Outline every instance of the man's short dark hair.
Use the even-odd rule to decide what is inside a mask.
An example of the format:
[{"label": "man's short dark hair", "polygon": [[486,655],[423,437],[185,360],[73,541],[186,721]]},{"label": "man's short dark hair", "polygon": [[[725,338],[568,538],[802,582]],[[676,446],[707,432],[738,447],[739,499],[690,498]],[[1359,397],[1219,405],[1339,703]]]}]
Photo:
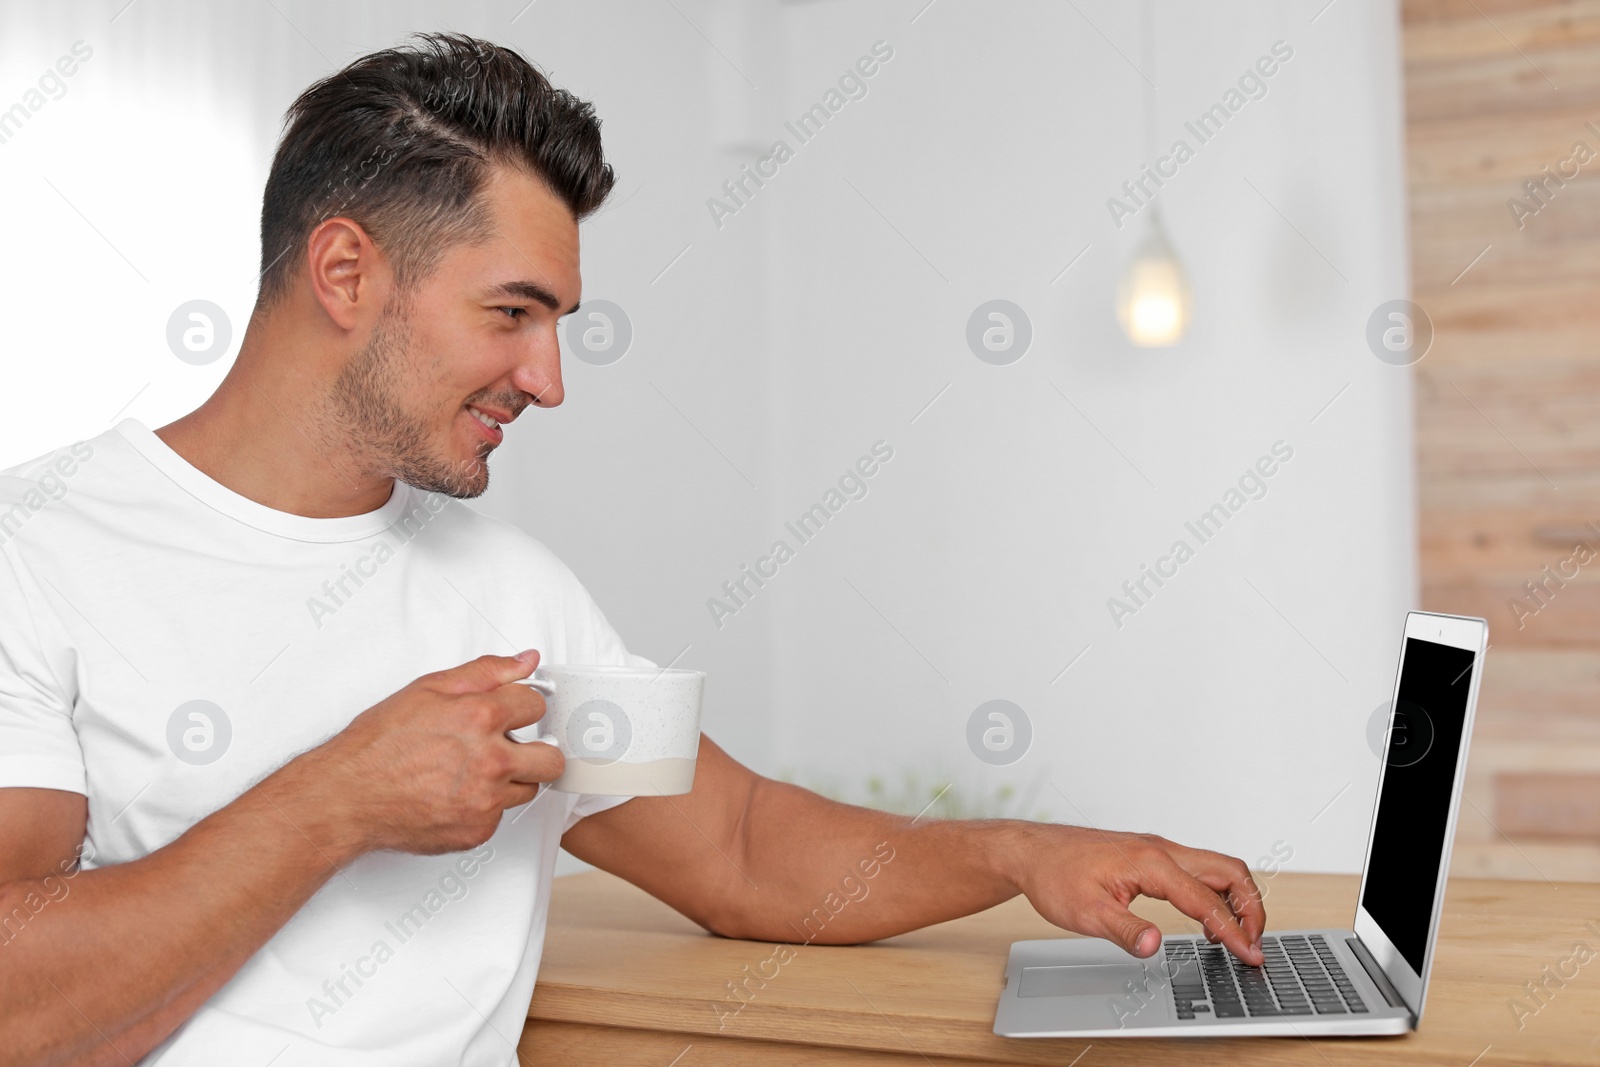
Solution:
[{"label": "man's short dark hair", "polygon": [[414,34],[415,43],[370,54],[311,86],[290,105],[264,192],[261,222],[262,255],[259,306],[268,308],[285,294],[302,263],[309,233],[327,218],[345,216],[362,224],[393,265],[402,292],[429,275],[449,246],[486,239],[492,227],[480,193],[494,165],[511,164],[539,177],[580,221],[599,207],[615,184],[614,170],[603,159],[599,123],[592,105],[558,88],[516,51],[462,34]]}]

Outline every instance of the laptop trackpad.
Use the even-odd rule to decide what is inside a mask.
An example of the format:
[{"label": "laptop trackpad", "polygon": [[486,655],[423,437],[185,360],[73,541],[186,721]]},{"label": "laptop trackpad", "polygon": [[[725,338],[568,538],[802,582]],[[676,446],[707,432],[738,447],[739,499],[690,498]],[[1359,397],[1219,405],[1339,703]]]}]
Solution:
[{"label": "laptop trackpad", "polygon": [[1145,967],[1140,964],[1086,964],[1077,965],[1024,967],[1021,973],[1018,996],[1025,998],[1033,997],[1128,994],[1130,985],[1136,988],[1142,987],[1146,979]]}]

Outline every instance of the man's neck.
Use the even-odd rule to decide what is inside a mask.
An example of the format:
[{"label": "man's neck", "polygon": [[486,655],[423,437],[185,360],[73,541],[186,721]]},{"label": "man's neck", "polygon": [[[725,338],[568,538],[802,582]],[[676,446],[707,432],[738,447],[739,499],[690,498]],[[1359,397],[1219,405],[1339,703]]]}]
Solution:
[{"label": "man's neck", "polygon": [[318,433],[319,394],[304,391],[300,383],[316,384],[314,376],[279,373],[268,377],[255,374],[257,346],[248,334],[234,365],[215,393],[194,411],[155,431],[156,435],[188,463],[232,491],[274,510],[315,518],[343,517],[367,513],[383,506],[392,494],[394,480],[362,470],[348,451]]}]

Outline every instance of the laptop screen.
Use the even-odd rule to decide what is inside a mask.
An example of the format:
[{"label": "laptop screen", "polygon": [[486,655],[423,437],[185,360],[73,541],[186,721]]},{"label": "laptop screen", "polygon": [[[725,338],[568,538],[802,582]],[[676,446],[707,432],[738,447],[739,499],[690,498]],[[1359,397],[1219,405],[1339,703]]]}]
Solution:
[{"label": "laptop screen", "polygon": [[1404,652],[1369,862],[1361,904],[1417,974],[1422,974],[1444,848],[1475,656],[1474,651],[1407,637]]}]

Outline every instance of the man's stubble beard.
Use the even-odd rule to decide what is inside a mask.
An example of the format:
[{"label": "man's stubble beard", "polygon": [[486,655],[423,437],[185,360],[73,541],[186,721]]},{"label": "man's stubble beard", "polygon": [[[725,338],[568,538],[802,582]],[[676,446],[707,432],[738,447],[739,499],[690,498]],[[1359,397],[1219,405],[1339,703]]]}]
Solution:
[{"label": "man's stubble beard", "polygon": [[387,302],[366,346],[343,368],[329,392],[327,407],[333,425],[320,427],[329,443],[349,448],[358,465],[420,489],[462,499],[479,497],[487,488],[489,477],[487,458],[493,446],[485,440],[472,460],[458,461],[437,454],[432,445],[432,434],[427,421],[405,408],[394,385],[419,376],[421,357],[413,351],[414,336],[405,301],[398,294]]}]

